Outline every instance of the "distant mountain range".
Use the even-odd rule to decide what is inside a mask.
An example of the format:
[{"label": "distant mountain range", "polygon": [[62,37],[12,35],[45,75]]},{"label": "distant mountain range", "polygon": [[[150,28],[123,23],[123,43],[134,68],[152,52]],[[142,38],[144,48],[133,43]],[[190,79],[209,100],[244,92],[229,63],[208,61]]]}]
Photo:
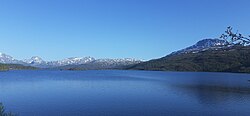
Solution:
[{"label": "distant mountain range", "polygon": [[140,63],[130,67],[130,68],[127,69],[140,70],[151,70],[172,71],[188,71],[211,72],[245,72],[250,73],[250,46],[243,46],[238,44],[232,45],[228,45],[227,46],[226,41],[217,39],[204,39],[191,46],[181,50],[171,53],[171,54],[161,58],[152,60],[145,62]]},{"label": "distant mountain range", "polygon": [[[86,67],[84,68],[85,70],[87,66],[89,70],[90,69],[99,69],[103,68],[104,69],[109,68],[124,67],[122,66],[133,65],[142,62],[141,60],[131,59],[133,58],[115,59],[96,59],[92,57],[74,57],[56,61],[45,61],[41,58],[37,56],[35,56],[29,59],[21,60],[14,59],[12,56],[2,53],[0,53],[0,63],[5,64],[20,64],[25,66],[29,66],[41,68],[53,68],[66,69],[71,68],[71,69],[75,68],[79,69],[82,67]],[[90,67],[91,66],[93,67]]]},{"label": "distant mountain range", "polygon": [[92,57],[74,57],[56,61],[44,61],[41,57],[35,56],[29,59],[22,60],[18,60],[10,56],[0,52],[0,69],[34,69],[34,67],[41,68],[57,69],[68,70],[90,70],[113,69],[122,69],[145,70],[150,70],[173,71],[190,71],[213,72],[245,72],[250,73],[250,45],[230,44],[225,40],[217,39],[204,39],[191,46],[181,50],[172,53],[164,57],[144,62],[140,60],[133,59],[129,58],[119,59],[96,59]]}]

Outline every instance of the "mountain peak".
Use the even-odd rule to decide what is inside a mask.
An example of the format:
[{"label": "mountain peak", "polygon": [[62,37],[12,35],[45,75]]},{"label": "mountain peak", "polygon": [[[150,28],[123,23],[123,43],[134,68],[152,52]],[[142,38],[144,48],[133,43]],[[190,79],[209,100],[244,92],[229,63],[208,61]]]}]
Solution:
[{"label": "mountain peak", "polygon": [[192,47],[196,46],[197,47],[202,47],[206,48],[218,46],[226,45],[226,41],[218,39],[204,39],[199,41]]},{"label": "mountain peak", "polygon": [[12,57],[8,55],[6,55],[8,54],[2,53],[0,51],[0,57]]},{"label": "mountain peak", "polygon": [[186,48],[172,53],[172,54],[176,54],[189,53],[196,53],[198,52],[207,50],[213,48],[221,48],[221,47],[226,45],[226,41],[225,40],[217,39],[204,39],[197,42],[197,43],[191,46]]},{"label": "mountain peak", "polygon": [[42,60],[42,58],[38,56],[34,56],[32,57],[31,58],[31,59],[36,60]]},{"label": "mountain peak", "polygon": [[34,56],[29,59],[22,60],[26,63],[31,64],[41,64],[46,62],[40,57],[38,56]]},{"label": "mountain peak", "polygon": [[13,57],[4,53],[0,53],[0,63],[7,63],[11,64],[16,63],[19,61],[13,58]]}]

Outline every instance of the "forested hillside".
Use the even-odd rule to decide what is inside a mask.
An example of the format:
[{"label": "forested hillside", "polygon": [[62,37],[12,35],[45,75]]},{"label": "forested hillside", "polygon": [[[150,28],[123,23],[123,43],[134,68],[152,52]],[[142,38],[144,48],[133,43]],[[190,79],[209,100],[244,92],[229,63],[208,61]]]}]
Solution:
[{"label": "forested hillside", "polygon": [[152,70],[175,71],[191,71],[214,72],[241,72],[250,73],[250,36],[244,36],[238,32],[233,32],[233,28],[229,26],[225,32],[225,33],[221,35],[220,39],[205,39],[198,42],[194,45],[178,51],[159,59],[157,59],[142,63],[135,65],[128,69],[145,70]]},{"label": "forested hillside", "polygon": [[173,71],[194,71],[215,72],[245,72],[250,73],[250,46],[233,46],[233,47],[216,50],[209,50],[197,53],[178,54],[176,55],[169,55],[165,57],[159,59],[153,60],[147,62],[141,63],[130,68],[130,69],[143,70],[152,70]]},{"label": "forested hillside", "polygon": [[4,71],[7,70],[32,70],[37,69],[37,68],[29,66],[25,66],[17,64],[0,64],[0,70]]}]

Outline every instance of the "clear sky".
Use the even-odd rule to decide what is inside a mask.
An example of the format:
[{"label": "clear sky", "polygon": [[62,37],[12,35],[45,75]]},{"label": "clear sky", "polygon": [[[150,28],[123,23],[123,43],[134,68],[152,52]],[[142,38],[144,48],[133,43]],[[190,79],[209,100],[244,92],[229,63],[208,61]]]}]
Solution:
[{"label": "clear sky", "polygon": [[28,58],[32,56],[40,56],[46,60],[56,60],[76,56],[92,56],[98,58],[120,58],[129,57],[147,60],[164,56],[172,52],[183,48],[193,44],[198,41],[205,38],[214,38],[220,36],[229,24],[243,33],[250,34],[250,0],[0,0],[0,51],[10,55],[18,59]]}]

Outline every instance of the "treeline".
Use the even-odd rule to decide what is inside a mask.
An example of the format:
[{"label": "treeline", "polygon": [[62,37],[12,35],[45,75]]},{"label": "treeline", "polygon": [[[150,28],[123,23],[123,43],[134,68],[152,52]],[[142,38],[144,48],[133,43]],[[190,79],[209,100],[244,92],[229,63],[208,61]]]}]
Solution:
[{"label": "treeline", "polygon": [[2,64],[0,64],[0,70],[8,70],[8,67],[6,65]]},{"label": "treeline", "polygon": [[159,59],[153,60],[136,65],[129,68],[129,69],[144,70],[151,70],[172,71],[192,71],[213,72],[243,72],[250,73],[250,46],[234,46],[230,47],[216,50],[209,50],[197,53],[180,54],[176,55],[169,55],[165,57]]},{"label": "treeline", "polygon": [[37,69],[37,68],[29,66],[25,66],[18,64],[0,64],[0,70],[4,71],[9,70],[32,70]]}]

